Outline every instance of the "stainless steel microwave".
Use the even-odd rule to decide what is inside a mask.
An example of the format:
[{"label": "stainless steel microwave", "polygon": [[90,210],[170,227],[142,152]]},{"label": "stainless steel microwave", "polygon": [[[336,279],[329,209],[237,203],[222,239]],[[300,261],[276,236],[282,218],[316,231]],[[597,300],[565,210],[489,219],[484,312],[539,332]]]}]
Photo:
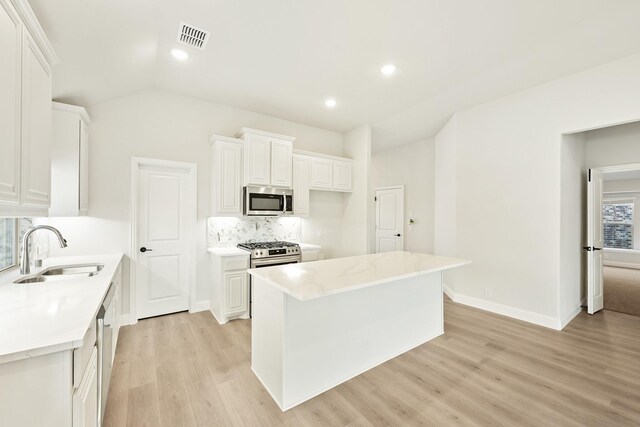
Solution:
[{"label": "stainless steel microwave", "polygon": [[272,216],[293,215],[293,190],[268,187],[257,187],[247,186],[243,188],[243,214],[247,216]]}]

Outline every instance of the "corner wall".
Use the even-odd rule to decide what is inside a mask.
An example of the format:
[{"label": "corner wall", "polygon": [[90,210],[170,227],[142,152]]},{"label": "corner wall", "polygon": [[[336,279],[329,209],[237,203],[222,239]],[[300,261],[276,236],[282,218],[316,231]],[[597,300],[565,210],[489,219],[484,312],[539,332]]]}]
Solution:
[{"label": "corner wall", "polygon": [[350,131],[344,134],[344,156],[353,159],[353,192],[344,194],[344,205],[342,227],[342,249],[341,256],[363,255],[369,252],[370,244],[369,240],[370,236],[371,182],[370,178],[371,158],[371,127],[366,125]]},{"label": "corner wall", "polygon": [[[469,259],[473,262],[446,279],[449,286],[467,303],[549,327],[560,328],[562,322],[558,309],[561,290],[561,256],[562,135],[637,120],[640,116],[640,54],[498,99],[457,113],[450,125],[455,127],[454,135],[446,136],[453,131],[445,127],[436,138],[436,180],[440,179],[439,171],[455,169],[455,236],[449,231],[446,235],[455,242],[455,255]],[[436,191],[436,228],[446,206],[439,184]],[[456,155],[447,157],[438,146],[438,140],[452,139]],[[436,250],[451,243],[442,241],[436,232]],[[580,259],[570,260],[572,272],[579,269]]]}]

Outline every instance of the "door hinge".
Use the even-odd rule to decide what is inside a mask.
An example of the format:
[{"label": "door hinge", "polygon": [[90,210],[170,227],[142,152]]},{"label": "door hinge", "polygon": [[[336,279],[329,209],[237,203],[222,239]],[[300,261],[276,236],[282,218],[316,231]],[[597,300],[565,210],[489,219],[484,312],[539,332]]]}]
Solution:
[{"label": "door hinge", "polygon": [[603,249],[603,248],[596,247],[590,246],[586,246],[582,248],[588,251],[599,251]]},{"label": "door hinge", "polygon": [[592,169],[589,169],[588,172],[588,182],[591,182],[591,175]]},{"label": "door hinge", "polygon": [[374,201],[378,202],[377,201],[377,196],[375,196],[374,199]]}]

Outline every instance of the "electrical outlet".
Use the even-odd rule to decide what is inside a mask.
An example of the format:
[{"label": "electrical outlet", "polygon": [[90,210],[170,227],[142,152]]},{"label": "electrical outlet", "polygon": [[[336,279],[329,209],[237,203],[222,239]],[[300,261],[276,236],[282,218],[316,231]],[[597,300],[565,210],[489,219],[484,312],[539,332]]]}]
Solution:
[{"label": "electrical outlet", "polygon": [[490,288],[485,288],[485,290],[484,294],[485,298],[492,298],[492,289]]},{"label": "electrical outlet", "polygon": [[322,230],[318,230],[316,234],[317,236],[317,238],[323,238],[323,232]]}]

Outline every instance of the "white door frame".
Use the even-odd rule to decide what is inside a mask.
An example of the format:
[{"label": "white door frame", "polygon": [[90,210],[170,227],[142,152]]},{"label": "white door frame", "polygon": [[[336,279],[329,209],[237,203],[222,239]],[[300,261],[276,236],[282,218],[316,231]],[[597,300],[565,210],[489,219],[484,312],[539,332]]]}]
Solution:
[{"label": "white door frame", "polygon": [[131,157],[131,211],[130,222],[131,226],[130,243],[130,258],[131,260],[129,272],[129,303],[130,305],[129,324],[136,324],[138,320],[137,312],[136,289],[136,278],[138,255],[138,240],[137,217],[139,208],[138,204],[139,194],[138,188],[139,182],[138,177],[141,166],[163,166],[183,169],[189,172],[189,184],[193,191],[192,206],[193,216],[190,229],[185,233],[191,237],[192,243],[189,253],[190,260],[189,277],[189,312],[196,312],[196,254],[197,238],[196,234],[197,214],[197,165],[193,163],[138,157]]},{"label": "white door frame", "polygon": [[[610,173],[621,172],[625,172],[636,171],[640,170],[640,163],[636,163],[632,164],[627,164],[610,166],[598,167],[590,168],[596,170],[604,174]],[[587,299],[591,298],[590,297],[589,292],[589,286],[587,286]],[[591,209],[591,206],[587,202],[588,209]],[[603,270],[601,268],[601,274],[603,274]],[[591,224],[587,224],[588,228]],[[587,281],[589,280],[587,276]],[[589,271],[586,273],[589,274]]]},{"label": "white door frame", "polygon": [[[405,214],[404,210],[405,198],[405,185],[404,184],[400,185],[387,186],[379,187],[375,187],[373,190],[375,198],[378,191],[387,190],[402,189],[402,200],[403,204],[402,208],[403,218],[401,219],[402,227],[401,233],[402,235],[402,247],[405,251],[406,236],[405,229]],[[377,228],[378,224],[378,213],[377,211],[378,207],[377,202],[374,206],[374,220],[373,225],[374,231],[373,238],[374,236],[374,241],[373,250],[376,254],[378,250]]]}]

